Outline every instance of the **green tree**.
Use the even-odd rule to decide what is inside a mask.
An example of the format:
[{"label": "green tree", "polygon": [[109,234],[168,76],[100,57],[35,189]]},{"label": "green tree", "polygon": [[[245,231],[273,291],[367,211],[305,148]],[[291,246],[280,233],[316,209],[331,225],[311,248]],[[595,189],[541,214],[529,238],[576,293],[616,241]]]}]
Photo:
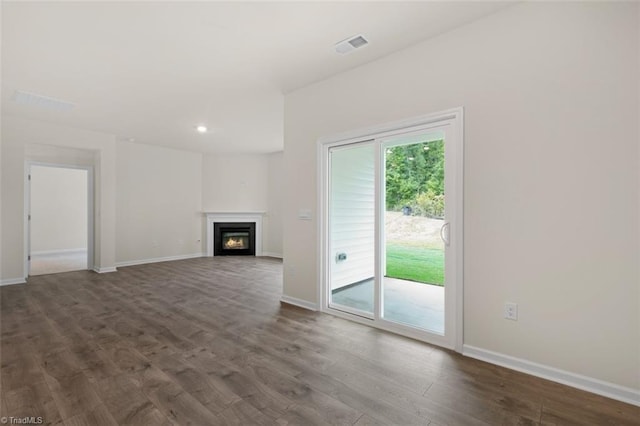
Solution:
[{"label": "green tree", "polygon": [[431,142],[397,146],[388,148],[386,152],[386,206],[388,210],[400,210],[404,205],[417,206],[418,197],[422,194],[428,193],[433,196],[442,196],[444,192],[444,142],[440,140]]}]

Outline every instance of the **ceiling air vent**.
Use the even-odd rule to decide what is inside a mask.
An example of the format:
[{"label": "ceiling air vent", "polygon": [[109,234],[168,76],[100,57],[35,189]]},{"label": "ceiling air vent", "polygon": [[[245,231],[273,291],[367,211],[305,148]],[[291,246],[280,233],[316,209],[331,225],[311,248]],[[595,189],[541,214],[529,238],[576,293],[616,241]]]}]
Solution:
[{"label": "ceiling air vent", "polygon": [[11,98],[16,102],[22,104],[36,106],[45,109],[63,111],[68,111],[76,107],[73,103],[49,97],[32,93],[19,90],[16,90]]},{"label": "ceiling air vent", "polygon": [[344,54],[348,53],[356,49],[366,45],[369,43],[362,35],[356,35],[340,42],[335,45],[335,49],[337,53]]}]

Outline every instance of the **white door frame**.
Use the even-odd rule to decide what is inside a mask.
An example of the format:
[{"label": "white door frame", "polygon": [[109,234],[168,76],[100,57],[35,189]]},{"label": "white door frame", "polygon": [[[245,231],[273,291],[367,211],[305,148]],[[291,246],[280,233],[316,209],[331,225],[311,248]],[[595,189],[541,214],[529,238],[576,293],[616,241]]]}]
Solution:
[{"label": "white door frame", "polygon": [[[318,155],[318,203],[319,209],[318,232],[319,256],[318,275],[318,298],[321,311],[437,345],[462,352],[463,338],[463,174],[463,148],[463,107],[436,113],[326,137],[319,138],[317,145]],[[450,168],[446,176],[449,183],[450,193],[454,193],[454,198],[446,203],[453,206],[446,220],[450,223],[450,243],[455,262],[447,271],[447,286],[453,286],[450,290],[456,296],[448,301],[445,295],[445,336],[432,335],[379,318],[380,301],[376,300],[373,320],[329,308],[330,295],[329,252],[329,222],[329,149],[333,147],[376,139],[380,140],[409,133],[419,132],[442,127],[447,127],[447,139],[444,147],[448,150],[445,158],[453,162],[447,164]],[[380,246],[382,233],[379,213],[376,217],[376,269],[381,270]],[[381,154],[376,149],[376,176],[381,177]],[[376,288],[381,289],[380,274],[376,273]],[[381,205],[378,199],[377,205],[380,210]]]},{"label": "white door frame", "polygon": [[31,223],[30,219],[31,209],[31,185],[30,178],[32,166],[87,170],[87,237],[87,270],[94,270],[94,171],[93,166],[74,165],[61,163],[51,163],[26,160],[24,183],[25,181],[24,216],[24,276],[28,279],[30,271],[31,237]]}]

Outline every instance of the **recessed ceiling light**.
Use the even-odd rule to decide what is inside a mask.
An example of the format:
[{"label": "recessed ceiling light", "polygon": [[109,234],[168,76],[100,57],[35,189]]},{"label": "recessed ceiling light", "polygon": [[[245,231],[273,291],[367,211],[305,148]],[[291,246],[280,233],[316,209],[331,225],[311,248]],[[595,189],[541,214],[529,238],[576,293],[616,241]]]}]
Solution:
[{"label": "recessed ceiling light", "polygon": [[206,133],[208,129],[207,128],[206,126],[202,125],[198,125],[196,128],[197,132],[202,133]]}]

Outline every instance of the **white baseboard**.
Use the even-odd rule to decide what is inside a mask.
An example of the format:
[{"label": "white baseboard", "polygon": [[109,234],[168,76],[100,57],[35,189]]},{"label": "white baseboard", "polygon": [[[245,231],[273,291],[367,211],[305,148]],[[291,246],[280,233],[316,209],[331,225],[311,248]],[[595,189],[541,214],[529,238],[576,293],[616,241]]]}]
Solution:
[{"label": "white baseboard", "polygon": [[0,286],[14,285],[17,284],[24,284],[26,283],[26,279],[24,278],[15,278],[11,279],[4,279],[0,280]]},{"label": "white baseboard", "polygon": [[117,272],[117,270],[115,266],[113,267],[94,267],[93,270],[97,273],[101,273],[99,274],[106,273]]},{"label": "white baseboard", "polygon": [[610,398],[634,405],[640,406],[640,391],[600,380],[522,359],[475,347],[468,345],[463,345],[463,355],[477,359],[542,378],[546,379]]},{"label": "white baseboard", "polygon": [[280,301],[281,299],[281,302],[289,304],[303,308],[313,311],[317,311],[319,309],[318,308],[317,304],[300,299],[284,295],[282,295]]},{"label": "white baseboard", "polygon": [[56,255],[76,253],[87,252],[87,248],[74,248],[70,249],[62,249],[50,250],[36,251],[32,251],[31,254],[32,256],[43,255]]},{"label": "white baseboard", "polygon": [[140,265],[145,264],[162,262],[198,258],[206,256],[206,253],[194,253],[190,254],[156,258],[136,260],[128,261],[116,262],[116,267],[122,267]]},{"label": "white baseboard", "polygon": [[283,259],[283,255],[280,253],[271,252],[267,252],[263,251],[262,254],[262,256],[267,257],[271,257]]}]

